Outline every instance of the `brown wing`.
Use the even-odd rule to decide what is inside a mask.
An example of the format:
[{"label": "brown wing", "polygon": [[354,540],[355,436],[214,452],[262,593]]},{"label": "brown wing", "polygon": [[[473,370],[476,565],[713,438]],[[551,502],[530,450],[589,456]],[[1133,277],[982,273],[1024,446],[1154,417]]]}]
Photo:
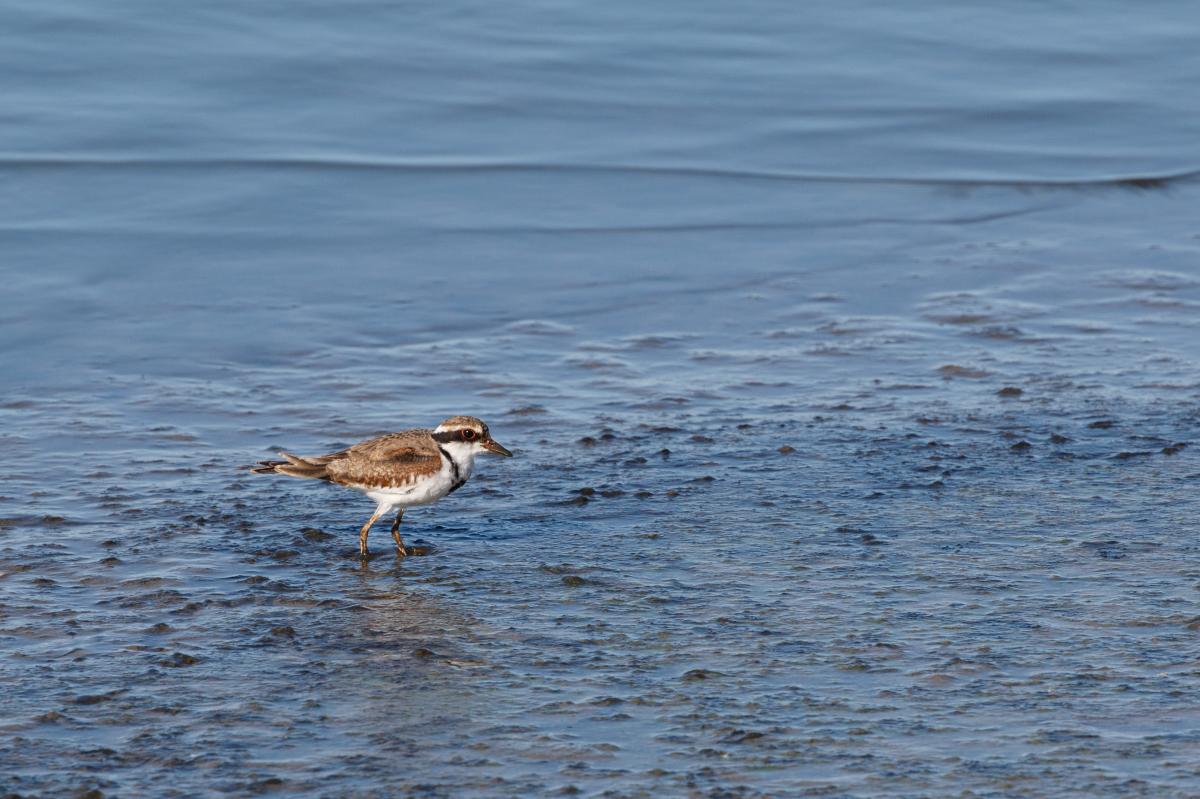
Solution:
[{"label": "brown wing", "polygon": [[385,435],[356,444],[343,451],[311,460],[324,462],[326,474],[331,481],[348,486],[373,488],[402,487],[439,471],[443,467],[441,455],[428,430],[410,430]]}]

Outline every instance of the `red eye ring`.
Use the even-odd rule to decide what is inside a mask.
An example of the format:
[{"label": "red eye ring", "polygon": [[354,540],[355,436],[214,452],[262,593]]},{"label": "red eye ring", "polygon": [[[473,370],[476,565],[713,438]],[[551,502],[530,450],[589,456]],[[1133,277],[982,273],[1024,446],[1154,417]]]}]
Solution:
[{"label": "red eye ring", "polygon": [[460,434],[463,440],[469,441],[474,439],[476,435],[475,431],[471,429],[463,429]]}]

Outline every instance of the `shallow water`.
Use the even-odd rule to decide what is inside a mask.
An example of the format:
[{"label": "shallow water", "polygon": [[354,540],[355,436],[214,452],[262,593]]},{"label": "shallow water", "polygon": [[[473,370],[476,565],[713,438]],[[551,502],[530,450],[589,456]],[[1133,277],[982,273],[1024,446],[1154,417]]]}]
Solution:
[{"label": "shallow water", "polygon": [[[61,2],[1,7],[3,293],[0,297],[0,681],[0,794],[172,796],[279,794],[307,796],[1194,796],[1200,792],[1200,582],[1195,527],[1200,481],[1200,267],[1196,13],[1181,3],[1150,16],[1124,5],[822,9],[531,4],[407,9],[364,2],[346,8],[125,5],[120,12]],[[250,475],[241,467],[281,449],[316,454],[386,429],[430,425],[453,413],[476,413],[518,457],[484,461],[463,491],[406,517],[406,537],[432,551],[397,562],[380,527],[368,565],[358,563],[355,534],[371,503],[336,487]]]}]

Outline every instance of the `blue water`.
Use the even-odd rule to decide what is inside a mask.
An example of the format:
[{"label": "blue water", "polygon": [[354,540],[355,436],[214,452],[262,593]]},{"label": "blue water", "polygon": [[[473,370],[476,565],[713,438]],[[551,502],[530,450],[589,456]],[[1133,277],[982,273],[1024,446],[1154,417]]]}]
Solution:
[{"label": "blue water", "polygon": [[[1200,15],[1186,3],[924,4],[683,4],[83,3],[0,4],[0,685],[0,792],[27,796],[477,796],[1188,797],[1200,794],[1197,491],[1200,479],[1200,156]],[[252,476],[241,467],[281,449],[314,455],[385,430],[431,425],[456,412],[480,415],[517,458],[484,462],[463,491],[405,517],[406,537],[432,549],[425,557],[357,559],[356,533],[371,504],[335,487]]]}]

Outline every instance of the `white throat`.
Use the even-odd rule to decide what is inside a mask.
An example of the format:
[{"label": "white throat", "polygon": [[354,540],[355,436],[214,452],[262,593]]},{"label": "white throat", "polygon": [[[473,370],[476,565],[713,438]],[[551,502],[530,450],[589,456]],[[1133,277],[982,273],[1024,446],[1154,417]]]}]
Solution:
[{"label": "white throat", "polygon": [[470,474],[473,468],[475,457],[477,453],[477,445],[473,442],[452,441],[438,445],[455,463],[459,471],[459,478],[464,481]]}]

